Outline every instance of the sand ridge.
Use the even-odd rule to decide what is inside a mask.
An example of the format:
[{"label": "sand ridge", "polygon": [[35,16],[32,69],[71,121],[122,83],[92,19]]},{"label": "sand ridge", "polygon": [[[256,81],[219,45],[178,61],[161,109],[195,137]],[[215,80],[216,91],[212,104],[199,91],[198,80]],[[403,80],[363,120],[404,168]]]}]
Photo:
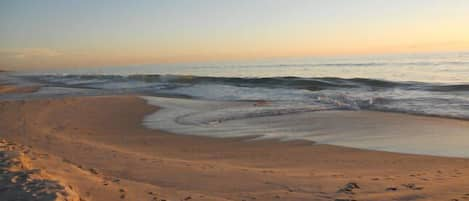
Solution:
[{"label": "sand ridge", "polygon": [[10,201],[17,200],[59,201],[81,201],[77,193],[72,190],[72,187],[65,184],[63,182],[52,177],[41,169],[34,169],[30,158],[26,155],[35,155],[29,148],[9,142],[5,140],[0,140],[0,169],[2,172],[0,182],[0,200]]}]

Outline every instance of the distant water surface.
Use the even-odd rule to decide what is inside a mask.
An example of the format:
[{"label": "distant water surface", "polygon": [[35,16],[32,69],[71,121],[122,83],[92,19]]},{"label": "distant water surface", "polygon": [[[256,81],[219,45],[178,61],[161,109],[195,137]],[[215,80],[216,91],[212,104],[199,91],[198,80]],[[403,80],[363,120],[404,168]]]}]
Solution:
[{"label": "distant water surface", "polygon": [[362,56],[338,57],[328,57],[285,59],[269,59],[241,62],[223,62],[179,64],[141,65],[121,67],[87,68],[72,68],[68,70],[50,70],[44,71],[41,73],[74,74],[100,74],[127,75],[144,74],[175,75],[184,75],[218,77],[298,77],[309,78],[313,77],[362,78],[375,79],[393,81],[407,81],[437,83],[465,83],[469,82],[469,52],[456,52],[454,53],[414,54],[392,55]]}]

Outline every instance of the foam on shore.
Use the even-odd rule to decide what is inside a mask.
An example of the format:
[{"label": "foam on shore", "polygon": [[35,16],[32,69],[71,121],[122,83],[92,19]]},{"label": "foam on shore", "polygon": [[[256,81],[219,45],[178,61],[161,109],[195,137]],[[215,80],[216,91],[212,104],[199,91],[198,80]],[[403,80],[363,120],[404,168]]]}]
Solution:
[{"label": "foam on shore", "polygon": [[282,106],[265,104],[259,105],[254,102],[216,101],[209,101],[173,98],[149,97],[144,97],[150,104],[160,106],[161,110],[145,118],[144,126],[154,129],[159,129],[181,134],[215,137],[231,137],[256,136],[260,139],[301,140],[306,140],[318,143],[344,146],[349,147],[392,152],[455,157],[469,157],[467,150],[469,139],[467,132],[469,128],[469,121],[393,113],[362,111],[350,111],[330,110],[326,107],[317,106],[301,107],[284,105]]}]

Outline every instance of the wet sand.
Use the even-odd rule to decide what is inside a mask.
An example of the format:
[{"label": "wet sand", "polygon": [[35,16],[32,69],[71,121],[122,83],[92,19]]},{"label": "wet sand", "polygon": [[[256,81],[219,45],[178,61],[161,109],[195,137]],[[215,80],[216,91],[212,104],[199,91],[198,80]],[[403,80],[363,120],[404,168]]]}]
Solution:
[{"label": "wet sand", "polygon": [[335,146],[314,144],[305,141],[285,142],[278,142],[274,140],[254,141],[244,138],[217,139],[204,137],[178,135],[144,128],[141,123],[143,117],[158,110],[157,107],[147,105],[143,99],[133,96],[110,96],[106,97],[84,97],[21,101],[0,101],[0,137],[29,150],[24,156],[30,159],[31,168],[40,169],[50,175],[49,180],[56,180],[69,187],[83,200],[247,200],[431,200],[469,200],[469,159],[411,155],[354,149]]},{"label": "wet sand", "polygon": [[[304,140],[325,144],[381,151],[388,151],[400,153],[469,158],[468,146],[469,138],[468,132],[469,128],[469,121],[399,113],[371,111],[367,110],[325,110],[317,109],[298,112],[292,112],[293,110],[283,110],[272,109],[279,106],[260,106],[253,101],[232,101],[226,102],[195,99],[168,98],[158,97],[144,97],[147,103],[163,108],[156,113],[146,116],[142,124],[149,128],[160,129],[180,134],[214,137],[241,137],[257,135],[259,139]],[[282,115],[277,114],[284,111]]]},{"label": "wet sand", "polygon": [[30,93],[35,92],[41,87],[37,86],[25,86],[7,85],[0,85],[0,94],[5,94],[22,93]]}]

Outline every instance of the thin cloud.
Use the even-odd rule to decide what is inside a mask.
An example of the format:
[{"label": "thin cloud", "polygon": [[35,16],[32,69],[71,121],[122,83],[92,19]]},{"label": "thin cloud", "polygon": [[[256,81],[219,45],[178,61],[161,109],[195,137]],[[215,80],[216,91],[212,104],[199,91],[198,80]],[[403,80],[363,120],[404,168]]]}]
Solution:
[{"label": "thin cloud", "polygon": [[47,48],[14,48],[12,49],[0,49],[0,57],[4,58],[15,59],[25,59],[29,58],[48,57],[54,57],[59,56],[64,54],[56,50]]}]

